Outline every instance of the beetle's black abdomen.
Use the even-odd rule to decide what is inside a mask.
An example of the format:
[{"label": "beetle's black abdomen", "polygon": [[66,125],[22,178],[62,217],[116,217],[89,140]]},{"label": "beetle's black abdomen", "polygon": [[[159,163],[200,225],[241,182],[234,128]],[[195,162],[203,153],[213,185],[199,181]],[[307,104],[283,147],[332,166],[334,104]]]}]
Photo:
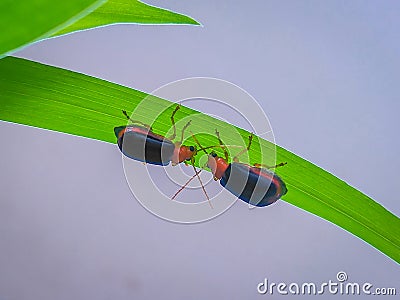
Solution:
[{"label": "beetle's black abdomen", "polygon": [[[146,129],[135,125],[135,130],[127,130],[118,140],[118,145],[122,153],[128,157],[133,159],[151,164],[160,165],[168,165],[174,153],[175,146],[169,139],[162,139]],[[117,131],[120,132],[118,126],[114,130],[117,136]]]},{"label": "beetle's black abdomen", "polygon": [[252,205],[261,207],[269,205],[276,201],[287,192],[284,182],[274,173],[266,169],[256,169],[261,172],[257,173],[249,166],[244,164],[232,162],[228,167],[220,181],[221,185],[225,187],[229,191],[240,199]]}]

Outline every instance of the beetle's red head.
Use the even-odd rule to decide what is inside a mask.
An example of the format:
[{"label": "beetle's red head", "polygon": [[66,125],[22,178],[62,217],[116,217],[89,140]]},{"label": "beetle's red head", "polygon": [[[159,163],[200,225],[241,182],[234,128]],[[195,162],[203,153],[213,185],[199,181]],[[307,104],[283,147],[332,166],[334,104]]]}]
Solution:
[{"label": "beetle's red head", "polygon": [[196,147],[194,146],[181,146],[179,150],[179,162],[182,162],[186,160],[191,160],[197,153]]},{"label": "beetle's red head", "polygon": [[185,161],[190,161],[197,153],[196,147],[194,146],[188,146],[180,145],[180,143],[176,143],[178,144],[175,144],[175,149],[174,154],[172,158],[172,164],[175,165]]},{"label": "beetle's red head", "polygon": [[215,179],[219,179],[221,178],[228,167],[229,166],[228,162],[224,159],[220,157],[214,152],[213,152],[208,156],[208,160],[207,167],[210,168]]}]

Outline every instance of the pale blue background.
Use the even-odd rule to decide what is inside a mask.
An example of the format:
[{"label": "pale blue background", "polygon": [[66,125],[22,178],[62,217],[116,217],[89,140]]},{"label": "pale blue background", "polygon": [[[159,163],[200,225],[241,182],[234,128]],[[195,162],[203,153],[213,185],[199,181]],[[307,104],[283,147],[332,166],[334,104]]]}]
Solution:
[{"label": "pale blue background", "polygon": [[[210,222],[189,226],[169,223],[150,214],[134,199],[125,181],[119,151],[115,145],[2,122],[0,129],[2,140],[1,154],[0,209],[0,299],[252,299],[273,297],[256,295],[256,285],[266,277],[275,282],[334,281],[337,271],[346,271],[350,281],[362,283],[368,281],[378,287],[396,287],[399,294],[400,266],[356,237],[327,222],[282,201],[270,208],[250,211],[241,201],[225,214]],[[253,1],[251,6],[244,1],[169,1],[150,2],[193,16],[205,27],[120,25],[83,32],[41,42],[20,51],[19,56],[84,73],[149,92],[168,82],[186,77],[207,76],[228,80],[247,90],[258,100],[270,118],[278,144],[326,169],[375,199],[395,214],[400,215],[398,195],[399,145],[400,5],[399,1]],[[337,299],[341,296],[323,295],[317,299]]]}]

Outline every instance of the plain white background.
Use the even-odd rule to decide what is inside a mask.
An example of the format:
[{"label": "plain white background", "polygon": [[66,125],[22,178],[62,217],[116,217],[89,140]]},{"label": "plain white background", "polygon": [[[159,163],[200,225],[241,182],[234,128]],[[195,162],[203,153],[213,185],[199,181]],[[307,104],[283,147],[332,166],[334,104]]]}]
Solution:
[{"label": "plain white background", "polygon": [[[396,287],[399,294],[400,269],[398,264],[358,238],[328,222],[281,201],[270,208],[249,211],[244,203],[238,202],[226,213],[212,221],[195,225],[182,225],[166,222],[147,212],[133,197],[125,181],[119,150],[115,145],[3,122],[0,129],[3,142],[1,147],[0,218],[0,298],[5,299],[229,299],[270,298],[256,294],[256,285],[266,277],[272,282],[324,282],[335,279],[338,271],[346,271],[351,282],[370,282],[377,287]],[[148,92],[174,80],[196,76],[208,76],[228,80],[244,88],[258,100],[270,119],[278,144],[326,169],[373,198],[399,216],[400,206],[397,195],[400,145],[398,139],[399,85],[400,71],[399,5],[397,1],[257,1],[250,3],[235,1],[192,1],[151,1],[151,3],[190,15],[202,23],[205,27],[119,25],[82,32],[36,43],[15,55],[80,72]],[[336,299],[342,296],[325,294],[317,297],[321,299]],[[274,300],[284,297],[276,294]]]}]

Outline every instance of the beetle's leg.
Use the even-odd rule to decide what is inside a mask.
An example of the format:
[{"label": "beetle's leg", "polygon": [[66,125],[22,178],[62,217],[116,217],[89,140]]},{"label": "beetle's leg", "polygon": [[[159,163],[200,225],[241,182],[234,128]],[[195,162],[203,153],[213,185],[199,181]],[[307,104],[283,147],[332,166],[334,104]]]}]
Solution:
[{"label": "beetle's leg", "polygon": [[287,162],[284,162],[280,163],[274,166],[269,166],[264,164],[260,164],[258,163],[254,164],[254,167],[259,168],[263,168],[272,169],[276,168],[281,167],[287,164]]},{"label": "beetle's leg", "polygon": [[253,137],[253,135],[252,133],[249,137],[248,145],[247,148],[244,149],[234,156],[233,159],[234,162],[238,162],[238,157],[246,152],[248,152],[251,146]]},{"label": "beetle's leg", "polygon": [[185,126],[183,128],[181,134],[181,138],[179,143],[182,144],[184,137],[184,133],[187,128],[187,127],[191,125],[191,120],[189,120]]},{"label": "beetle's leg", "polygon": [[174,117],[176,113],[180,108],[180,104],[178,104],[175,108],[172,114],[170,120],[171,118],[171,122],[173,127],[173,133],[169,138],[170,140],[174,140],[176,136],[176,127]]},{"label": "beetle's leg", "polygon": [[125,110],[122,110],[122,112],[127,119],[133,124],[139,124],[147,128],[151,131],[152,131],[152,130],[151,126],[140,121],[135,120],[131,119]]},{"label": "beetle's leg", "polygon": [[224,152],[226,162],[227,160],[228,162],[228,152],[227,152],[225,144],[223,143],[220,137],[220,135],[217,129],[216,128],[215,133],[218,139],[220,145]]}]

